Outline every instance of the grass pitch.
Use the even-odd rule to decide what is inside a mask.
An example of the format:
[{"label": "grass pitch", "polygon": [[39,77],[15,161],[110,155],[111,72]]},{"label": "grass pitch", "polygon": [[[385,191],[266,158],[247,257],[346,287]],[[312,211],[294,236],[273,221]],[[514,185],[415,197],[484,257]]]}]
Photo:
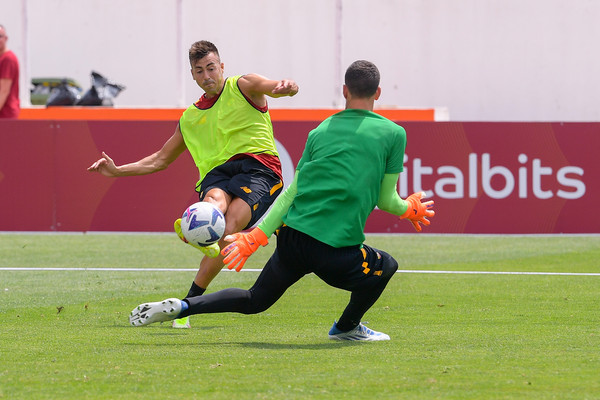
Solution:
[{"label": "grass pitch", "polygon": [[[127,315],[138,303],[184,296],[193,278],[201,253],[179,242],[174,235],[55,235],[0,234],[0,399],[178,399],[183,398],[226,399],[600,399],[600,308],[600,236],[435,236],[421,235],[369,236],[366,243],[390,252],[406,272],[398,273],[365,318],[371,328],[390,334],[392,341],[376,343],[333,342],[327,339],[327,331],[346,305],[348,293],[329,287],[311,274],[294,286],[270,309],[259,315],[219,314],[192,316],[192,330],[177,330],[164,323],[137,328],[128,326]],[[221,273],[208,290],[251,286],[259,272],[226,272]],[[272,244],[249,259],[245,268],[261,268],[272,251]],[[555,273],[547,274],[499,274],[419,273],[414,270],[426,271]],[[177,271],[152,271],[157,268],[181,269]],[[127,271],[138,267],[149,271]],[[590,275],[555,275],[559,273]]]}]

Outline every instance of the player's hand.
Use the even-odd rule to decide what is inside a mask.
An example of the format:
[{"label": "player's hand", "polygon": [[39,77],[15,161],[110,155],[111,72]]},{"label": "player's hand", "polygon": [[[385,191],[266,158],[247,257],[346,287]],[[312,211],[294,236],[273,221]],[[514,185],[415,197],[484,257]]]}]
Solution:
[{"label": "player's hand", "polygon": [[399,217],[402,219],[406,219],[410,220],[417,232],[421,232],[422,230],[421,224],[428,226],[431,222],[426,217],[434,217],[435,213],[431,208],[433,207],[435,201],[431,200],[426,202],[421,202],[422,198],[426,196],[425,192],[418,192],[409,196],[406,200],[408,207],[406,212]]},{"label": "player's hand", "polygon": [[254,228],[253,230],[247,233],[234,233],[236,234],[226,236],[224,240],[231,243],[222,250],[221,253],[225,257],[223,261],[224,263],[230,270],[234,268],[238,272],[242,269],[247,259],[257,250],[260,245],[265,246],[268,244],[268,238],[264,232],[258,228]]},{"label": "player's hand", "polygon": [[86,169],[91,172],[98,172],[105,176],[110,177],[114,177],[118,175],[118,170],[113,160],[104,152],[102,152],[102,157],[91,165],[91,166]]},{"label": "player's hand", "polygon": [[272,91],[273,94],[277,94],[284,95],[293,96],[297,93],[299,89],[297,84],[292,80],[287,80],[285,79],[280,81],[277,85]]}]

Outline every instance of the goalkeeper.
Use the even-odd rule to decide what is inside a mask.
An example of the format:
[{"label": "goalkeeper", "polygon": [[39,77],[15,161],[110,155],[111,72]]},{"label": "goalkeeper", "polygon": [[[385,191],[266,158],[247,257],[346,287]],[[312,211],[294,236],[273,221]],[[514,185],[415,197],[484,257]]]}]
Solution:
[{"label": "goalkeeper", "polygon": [[388,335],[365,327],[361,322],[362,317],[377,300],[398,268],[397,262],[387,253],[364,244],[364,228],[367,218],[376,205],[381,209],[411,222],[417,231],[421,231],[421,224],[429,225],[428,217],[434,217],[433,201],[421,202],[423,193],[416,193],[404,200],[399,197],[396,188],[399,174],[402,170],[406,140],[405,130],[393,122],[373,112],[374,102],[381,94],[379,71],[374,64],[363,60],[352,63],[346,72],[343,92],[346,102],[346,109],[330,117],[310,133],[293,181],[286,191],[275,201],[273,208],[258,227],[247,233],[237,233],[226,238],[231,243],[222,252],[230,269],[240,270],[250,255],[261,245],[266,245],[270,236],[279,228],[276,249],[253,286],[248,290],[230,288],[206,295],[179,300],[172,298],[160,302],[143,304],[134,309],[130,316],[130,323],[135,326],[196,314],[226,312],[252,314],[264,311],[276,302],[290,286],[307,274],[314,273],[331,286],[352,292],[349,303],[337,322],[330,329],[329,338],[340,340],[390,340]]}]

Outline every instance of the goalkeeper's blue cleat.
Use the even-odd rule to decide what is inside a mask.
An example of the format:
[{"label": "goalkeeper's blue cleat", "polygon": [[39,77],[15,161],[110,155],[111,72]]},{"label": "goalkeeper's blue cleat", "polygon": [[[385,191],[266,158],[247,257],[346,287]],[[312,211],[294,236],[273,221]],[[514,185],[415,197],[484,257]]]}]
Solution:
[{"label": "goalkeeper's blue cleat", "polygon": [[214,258],[219,256],[221,250],[217,242],[210,245],[206,246],[200,246],[193,243],[188,242],[188,241],[184,236],[182,232],[181,225],[181,220],[180,218],[174,221],[174,231],[182,241],[201,251],[203,253],[210,258]]},{"label": "goalkeeper's blue cleat", "polygon": [[184,329],[191,328],[189,315],[186,317],[178,319],[174,319],[172,323],[172,327],[175,328]]},{"label": "goalkeeper's blue cleat", "polygon": [[363,341],[377,341],[390,340],[390,338],[387,334],[370,329],[361,323],[353,329],[349,331],[345,332],[339,330],[335,322],[329,332],[329,338],[335,340]]},{"label": "goalkeeper's blue cleat", "polygon": [[181,300],[175,298],[171,298],[159,302],[147,303],[141,304],[131,311],[129,318],[129,321],[132,326],[138,326],[147,325],[156,322],[161,322],[175,319],[180,314],[182,309]]}]

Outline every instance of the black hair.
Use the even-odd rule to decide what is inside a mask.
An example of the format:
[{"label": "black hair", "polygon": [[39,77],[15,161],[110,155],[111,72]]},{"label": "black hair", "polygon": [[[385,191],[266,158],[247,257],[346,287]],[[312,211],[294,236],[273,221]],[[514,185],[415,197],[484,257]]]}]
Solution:
[{"label": "black hair", "polygon": [[211,52],[215,54],[220,58],[218,50],[216,46],[212,43],[208,41],[203,40],[193,43],[189,50],[189,59],[191,66],[197,61],[203,58]]},{"label": "black hair", "polygon": [[361,98],[367,98],[373,96],[379,87],[380,79],[379,69],[371,62],[364,60],[358,60],[351,64],[346,71],[345,76],[345,84],[352,95]]}]

